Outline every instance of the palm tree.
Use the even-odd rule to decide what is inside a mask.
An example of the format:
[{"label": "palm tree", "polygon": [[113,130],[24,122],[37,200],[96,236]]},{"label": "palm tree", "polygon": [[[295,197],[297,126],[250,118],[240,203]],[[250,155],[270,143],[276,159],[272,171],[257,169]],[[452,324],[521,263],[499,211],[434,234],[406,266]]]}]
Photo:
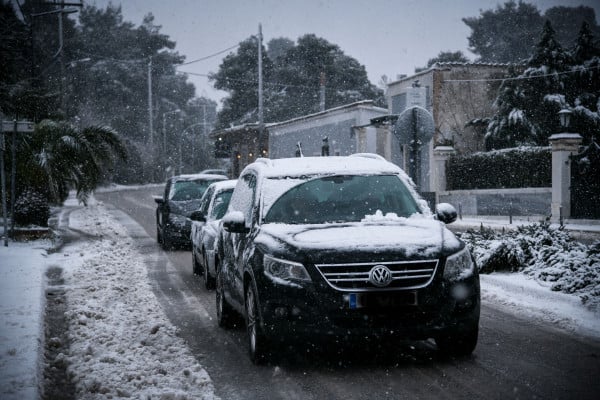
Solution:
[{"label": "palm tree", "polygon": [[118,134],[109,127],[93,126],[78,130],[68,123],[45,120],[36,126],[34,134],[22,141],[21,162],[20,172],[22,185],[32,186],[45,193],[50,201],[60,204],[66,199],[70,188],[76,189],[78,200],[85,204],[92,191],[102,182],[110,168],[117,158],[126,159],[126,150]]}]

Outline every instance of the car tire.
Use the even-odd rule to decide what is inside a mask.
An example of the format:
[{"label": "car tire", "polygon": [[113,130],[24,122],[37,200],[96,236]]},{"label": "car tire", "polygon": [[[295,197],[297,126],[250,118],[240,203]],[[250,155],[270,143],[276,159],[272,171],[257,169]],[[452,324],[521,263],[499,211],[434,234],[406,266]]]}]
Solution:
[{"label": "car tire", "polygon": [[224,292],[222,278],[221,274],[217,268],[216,291],[215,289],[216,297],[216,306],[217,322],[219,327],[227,329],[234,327],[235,312],[232,308],[227,302],[224,296]]},{"label": "car tire", "polygon": [[211,290],[215,288],[215,278],[210,275],[210,272],[208,266],[208,261],[206,256],[206,252],[204,250],[203,255],[203,273],[204,283],[206,290]]},{"label": "car tire", "polygon": [[470,327],[470,328],[458,331],[454,331],[439,336],[434,339],[438,348],[444,355],[459,357],[469,356],[475,350],[478,340],[478,324]]},{"label": "car tire", "polygon": [[161,235],[161,241],[160,243],[163,250],[171,250],[172,248],[172,244],[167,231],[164,229]]},{"label": "car tire", "polygon": [[246,322],[249,354],[251,361],[255,364],[265,364],[268,360],[268,356],[271,350],[269,344],[268,338],[265,334],[261,326],[260,316],[257,299],[256,292],[252,283],[249,283],[246,288],[245,292]]},{"label": "car tire", "polygon": [[157,226],[156,232],[157,243],[162,246],[162,238],[159,227]]},{"label": "car tire", "polygon": [[194,275],[198,275],[202,274],[202,270],[200,267],[199,262],[198,264],[197,259],[196,252],[194,251],[193,244],[192,246],[192,259],[193,273]]}]

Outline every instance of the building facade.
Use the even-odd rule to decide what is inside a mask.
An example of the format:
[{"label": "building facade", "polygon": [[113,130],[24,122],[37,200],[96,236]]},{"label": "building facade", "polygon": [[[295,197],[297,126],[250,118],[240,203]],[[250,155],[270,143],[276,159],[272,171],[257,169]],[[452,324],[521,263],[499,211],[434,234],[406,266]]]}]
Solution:
[{"label": "building facade", "polygon": [[[468,154],[484,150],[484,135],[487,124],[486,119],[494,114],[494,101],[503,78],[509,76],[509,64],[455,63],[437,63],[432,67],[411,76],[406,76],[388,84],[386,95],[389,112],[395,115],[400,115],[406,110],[414,106],[421,107],[429,112],[433,118],[434,130],[432,139],[421,146],[419,155],[420,165],[420,188],[422,192],[436,192],[440,190],[439,183],[444,181],[435,175],[438,170],[433,148],[450,146],[459,154]],[[400,146],[399,157],[392,161],[408,171],[410,155],[409,145],[398,142],[396,145]]]},{"label": "building facade", "polygon": [[[387,109],[374,106],[373,101],[368,100],[342,106],[282,122],[269,125],[269,152],[270,158],[282,158],[298,156],[298,150],[305,156],[319,156],[323,155],[338,156],[344,156],[359,152],[377,152],[377,134],[374,128],[366,130],[372,118],[388,115]],[[385,144],[380,140],[379,150],[383,153]]]}]

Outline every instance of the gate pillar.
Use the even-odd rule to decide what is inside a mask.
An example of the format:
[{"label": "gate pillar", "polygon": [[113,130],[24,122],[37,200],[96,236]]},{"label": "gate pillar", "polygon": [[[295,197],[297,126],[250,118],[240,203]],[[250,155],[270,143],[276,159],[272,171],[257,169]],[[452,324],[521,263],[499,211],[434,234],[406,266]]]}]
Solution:
[{"label": "gate pillar", "polygon": [[553,222],[558,222],[563,218],[569,218],[571,215],[571,196],[570,192],[571,180],[571,162],[569,157],[573,154],[578,152],[582,141],[581,135],[574,133],[562,133],[549,136],[552,152],[552,191],[551,218]]}]

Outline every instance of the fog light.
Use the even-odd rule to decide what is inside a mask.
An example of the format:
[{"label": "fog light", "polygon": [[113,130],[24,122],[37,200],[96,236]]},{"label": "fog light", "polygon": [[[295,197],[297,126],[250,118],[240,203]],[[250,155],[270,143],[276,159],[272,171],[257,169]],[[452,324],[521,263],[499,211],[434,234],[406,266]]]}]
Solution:
[{"label": "fog light", "polygon": [[469,289],[463,284],[457,284],[452,287],[451,292],[452,296],[457,300],[460,301],[464,300],[468,297],[469,293]]},{"label": "fog light", "polygon": [[282,318],[282,317],[286,317],[288,313],[288,311],[286,307],[276,307],[274,311],[275,315],[276,316]]}]

